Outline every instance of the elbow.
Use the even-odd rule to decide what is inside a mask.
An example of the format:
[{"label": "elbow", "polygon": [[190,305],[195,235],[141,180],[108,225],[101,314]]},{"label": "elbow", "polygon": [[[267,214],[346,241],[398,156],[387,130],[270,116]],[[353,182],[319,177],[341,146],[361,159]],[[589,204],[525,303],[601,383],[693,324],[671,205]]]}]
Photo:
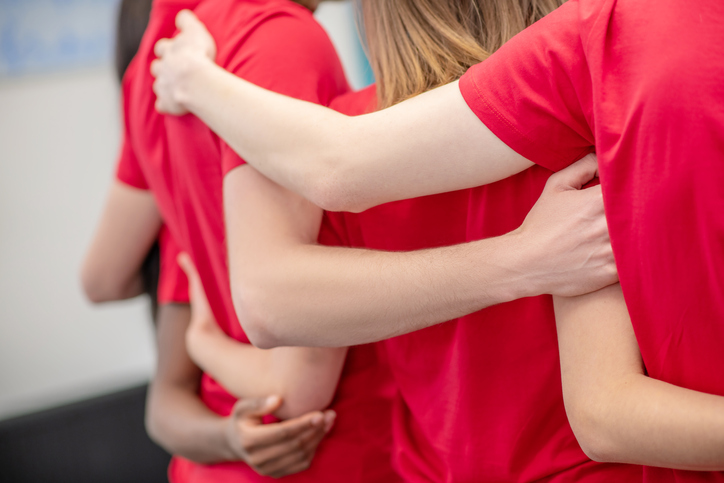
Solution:
[{"label": "elbow", "polygon": [[112,289],[101,274],[86,265],[81,270],[80,278],[82,289],[87,299],[92,303],[101,303],[116,300]]},{"label": "elbow", "polygon": [[604,410],[602,406],[586,401],[567,408],[568,417],[572,430],[584,454],[593,461],[601,463],[613,463],[621,461],[617,456],[615,441],[610,436],[610,431],[605,422]]},{"label": "elbow", "polygon": [[251,288],[243,284],[236,285],[232,280],[232,299],[238,319],[251,344],[260,349],[270,349],[284,345],[275,328],[275,308],[273,303],[269,303],[270,297],[266,296],[263,288]]},{"label": "elbow", "polygon": [[146,408],[144,416],[144,423],[146,432],[151,440],[159,446],[163,446],[163,439],[161,436],[162,432],[158,418],[153,392],[154,391],[153,384],[149,388],[149,394],[146,403]]},{"label": "elbow", "polygon": [[373,206],[366,195],[369,191],[364,189],[364,184],[355,173],[351,166],[343,165],[339,159],[336,158],[321,162],[324,167],[318,175],[313,176],[307,187],[307,193],[304,193],[305,197],[319,207],[326,211],[359,213]]}]

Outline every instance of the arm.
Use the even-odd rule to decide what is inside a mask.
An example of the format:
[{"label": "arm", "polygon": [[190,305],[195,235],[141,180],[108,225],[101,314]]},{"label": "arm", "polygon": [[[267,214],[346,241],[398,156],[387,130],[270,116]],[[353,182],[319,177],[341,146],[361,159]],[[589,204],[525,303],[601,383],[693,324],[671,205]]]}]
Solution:
[{"label": "arm", "polygon": [[578,190],[595,175],[596,165],[590,157],[549,178],[543,194],[521,228],[505,236],[449,247],[411,252],[389,252],[321,246],[316,244],[322,211],[304,199],[273,183],[248,165],[236,168],[225,177],[224,196],[232,294],[239,319],[252,342],[261,347],[284,345],[311,346],[347,346],[379,340],[414,331],[476,311],[490,305],[543,293],[583,293],[615,282],[616,278],[603,209],[600,187]]},{"label": "arm", "polygon": [[199,277],[189,256],[183,253],[178,260],[189,278],[189,291],[192,303],[192,320],[186,337],[189,354],[202,368],[234,395],[242,399],[262,397],[272,394],[280,396],[284,402],[274,413],[284,419],[323,409],[329,405],[334,395],[348,349],[282,348],[265,351],[248,344],[239,343],[226,335],[217,325],[206,299]]},{"label": "arm", "polygon": [[616,284],[594,293],[570,299],[556,298],[555,303],[562,371],[563,391],[567,415],[577,439],[588,456],[597,461],[640,464],[678,469],[717,471],[724,470],[724,397],[706,394],[671,385],[645,376],[642,360],[620,287]]},{"label": "arm", "polygon": [[158,234],[162,221],[153,197],[150,191],[133,188],[118,181],[114,181],[103,211],[100,222],[84,261],[81,273],[82,284],[87,297],[94,303],[131,298],[143,293],[143,283],[140,271],[142,263]]},{"label": "arm", "polygon": [[198,396],[201,372],[188,357],[184,344],[184,335],[191,315],[187,305],[163,305],[160,310],[157,335],[158,353],[157,373],[149,388],[146,412],[146,426],[151,438],[171,453],[202,463],[226,461],[245,461],[259,473],[278,477],[300,471],[307,467],[319,442],[332,423],[328,414],[323,422],[321,413],[315,412],[280,423],[261,425],[261,417],[274,411],[280,404],[280,400],[252,399],[238,402],[230,417],[222,417],[210,411]]},{"label": "arm", "polygon": [[157,109],[175,113],[191,111],[215,131],[243,158],[266,176],[325,209],[336,211],[360,211],[380,203],[487,184],[519,172],[533,165],[503,143],[485,127],[465,103],[456,83],[436,89],[386,110],[364,116],[348,117],[317,105],[289,98],[263,89],[243,80],[215,65],[208,56],[214,52],[213,40],[200,22],[189,12],[182,12],[176,20],[182,33],[172,41],[162,39],[156,50],[161,59],[154,62],[151,70],[157,78],[154,88],[158,96]]}]

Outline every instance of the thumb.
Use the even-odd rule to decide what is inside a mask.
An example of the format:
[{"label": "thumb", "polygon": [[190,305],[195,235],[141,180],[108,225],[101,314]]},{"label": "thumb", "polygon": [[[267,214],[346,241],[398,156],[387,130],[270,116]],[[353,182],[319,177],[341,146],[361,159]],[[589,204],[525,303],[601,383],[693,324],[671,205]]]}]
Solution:
[{"label": "thumb", "polygon": [[179,12],[176,17],[176,26],[180,31],[191,30],[203,25],[200,21],[192,11],[187,9],[184,9]]},{"label": "thumb", "polygon": [[551,176],[551,182],[555,188],[562,190],[570,190],[574,189],[579,190],[586,184],[595,178],[598,170],[597,159],[595,154],[591,153],[570,166]]},{"label": "thumb", "polygon": [[190,286],[195,286],[200,285],[200,278],[193,262],[187,252],[181,252],[177,258],[177,262],[187,276]]},{"label": "thumb", "polygon": [[264,398],[251,398],[239,400],[235,405],[232,411],[232,416],[239,419],[250,418],[260,418],[263,416],[271,414],[280,407],[282,401],[280,397],[276,396],[271,396]]}]

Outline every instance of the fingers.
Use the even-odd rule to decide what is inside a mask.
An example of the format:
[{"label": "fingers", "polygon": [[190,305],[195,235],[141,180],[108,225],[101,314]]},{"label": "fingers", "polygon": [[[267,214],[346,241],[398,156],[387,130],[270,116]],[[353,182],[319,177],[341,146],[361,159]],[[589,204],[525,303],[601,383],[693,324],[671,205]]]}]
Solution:
[{"label": "fingers", "polygon": [[232,417],[239,419],[257,419],[272,413],[280,407],[282,401],[280,397],[276,396],[271,396],[266,398],[253,398],[240,400],[235,405],[232,411]]},{"label": "fingers", "polygon": [[310,428],[323,428],[325,425],[325,417],[319,412],[312,412],[299,417],[278,423],[261,425],[256,422],[248,420],[242,423],[244,432],[244,447],[249,452],[259,448],[275,445],[287,440],[295,438]]},{"label": "fingers", "polygon": [[580,189],[587,183],[596,178],[598,167],[597,162],[597,158],[595,154],[590,154],[570,166],[551,176],[549,182],[556,188],[561,190]]},{"label": "fingers", "polygon": [[168,38],[164,38],[157,41],[154,47],[154,54],[158,57],[162,57],[170,46],[172,41]]},{"label": "fingers", "polygon": [[319,431],[317,432],[310,432],[309,434],[299,438],[300,444],[299,448],[274,460],[269,461],[258,468],[261,473],[276,478],[278,478],[303,471],[309,468],[318,446],[326,433]]},{"label": "fingers", "polygon": [[307,429],[295,437],[281,442],[281,443],[261,448],[253,452],[248,458],[247,462],[261,470],[268,472],[266,466],[275,461],[290,454],[302,451],[307,447],[310,441],[321,440],[325,433],[322,427],[314,427]]},{"label": "fingers", "polygon": [[177,28],[181,31],[197,28],[203,25],[198,19],[194,13],[188,9],[184,9],[179,12],[176,17],[175,22]]}]

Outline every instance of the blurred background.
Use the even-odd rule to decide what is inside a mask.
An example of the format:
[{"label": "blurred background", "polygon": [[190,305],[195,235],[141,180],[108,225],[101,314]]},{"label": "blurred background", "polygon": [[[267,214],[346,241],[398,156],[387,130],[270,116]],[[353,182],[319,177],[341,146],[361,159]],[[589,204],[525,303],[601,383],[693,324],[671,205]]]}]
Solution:
[{"label": "blurred background", "polygon": [[[92,307],[83,297],[77,272],[99,215],[112,177],[119,141],[120,125],[118,88],[112,65],[118,0],[0,0],[0,468],[23,447],[17,435],[35,435],[46,445],[54,443],[46,433],[54,423],[63,434],[82,426],[81,415],[108,413],[105,407],[124,398],[135,401],[136,407],[125,415],[130,422],[139,419],[146,383],[152,375],[155,361],[152,323],[146,297],[124,302]],[[316,15],[329,33],[341,57],[351,84],[358,89],[372,82],[371,73],[357,36],[352,5],[348,2],[323,3]],[[19,477],[0,470],[0,481],[19,481]],[[57,447],[67,447],[67,440],[55,439]],[[36,475],[26,481],[42,481],[46,477]],[[39,442],[28,442],[33,452]],[[48,481],[67,481],[57,476]]]}]

